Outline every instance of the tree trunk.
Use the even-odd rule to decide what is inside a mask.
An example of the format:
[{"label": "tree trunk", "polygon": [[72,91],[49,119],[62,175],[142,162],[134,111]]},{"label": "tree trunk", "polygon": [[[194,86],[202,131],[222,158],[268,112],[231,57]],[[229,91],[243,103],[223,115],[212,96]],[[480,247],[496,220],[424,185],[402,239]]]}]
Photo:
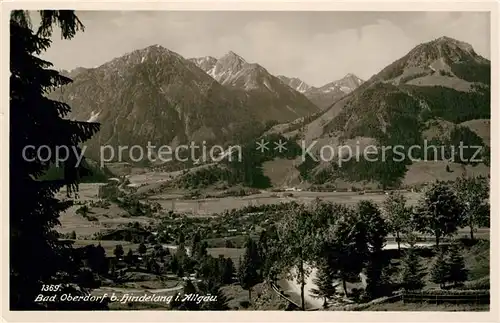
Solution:
[{"label": "tree trunk", "polygon": [[304,288],[305,284],[303,280],[302,279],[301,286],[301,307],[302,311],[305,311],[305,301]]},{"label": "tree trunk", "polygon": [[440,247],[439,246],[440,237],[437,233],[435,239],[436,243],[436,247]]},{"label": "tree trunk", "polygon": [[348,295],[346,282],[345,278],[342,278],[343,287],[345,294],[346,299]]},{"label": "tree trunk", "polygon": [[399,231],[397,231],[396,234],[396,239],[398,247],[398,252],[402,251],[400,249],[400,238]]},{"label": "tree trunk", "polygon": [[251,290],[253,289],[249,288],[248,291],[248,295],[249,303],[251,303]]},{"label": "tree trunk", "polygon": [[470,234],[471,240],[474,240],[474,230],[472,222],[470,225]]},{"label": "tree trunk", "polygon": [[300,252],[301,259],[300,264],[300,269],[299,267],[300,272],[301,292],[301,305],[302,311],[305,311],[305,301],[304,288],[305,286],[304,263],[302,255],[302,249]]}]

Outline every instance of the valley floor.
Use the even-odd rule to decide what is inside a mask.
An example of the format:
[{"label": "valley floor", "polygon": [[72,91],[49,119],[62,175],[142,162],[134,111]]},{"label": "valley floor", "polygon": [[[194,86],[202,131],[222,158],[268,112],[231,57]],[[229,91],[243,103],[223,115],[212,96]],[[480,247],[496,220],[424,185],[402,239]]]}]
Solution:
[{"label": "valley floor", "polygon": [[[305,191],[279,192],[262,191],[249,196],[200,199],[187,199],[178,194],[160,194],[148,197],[147,200],[159,203],[165,212],[188,213],[190,218],[195,219],[220,214],[227,210],[240,209],[246,206],[255,206],[293,201],[300,203],[309,203],[317,198],[327,201],[352,205],[362,200],[372,200],[378,204],[385,200],[387,196],[384,192],[363,194],[356,192],[315,192]],[[137,251],[140,243],[120,240],[96,240],[93,234],[120,228],[137,222],[141,225],[152,225],[162,221],[162,217],[128,216],[126,211],[113,204],[106,208],[92,207],[89,213],[95,219],[91,221],[77,212],[80,205],[76,205],[62,214],[59,232],[67,234],[74,231],[77,237],[74,241],[74,247],[100,244],[104,249],[107,257],[114,257],[113,253],[117,245],[121,245],[126,253],[129,249]],[[128,293],[156,293],[170,295],[182,290],[182,280],[171,273],[160,280],[156,277],[136,278],[124,284],[116,284],[104,285],[93,293],[116,293],[122,295]],[[227,246],[227,239],[244,237],[246,232],[236,232],[232,236],[221,238],[207,239],[211,244],[207,250],[208,254],[216,258],[220,255],[231,260],[236,266],[244,252],[241,245]],[[485,259],[490,257],[482,250],[476,250],[480,255],[469,252],[466,256],[469,268],[475,272],[472,279],[478,279],[489,276],[489,263],[485,263]],[[256,296],[261,302],[259,306],[264,309],[273,309],[273,305],[284,309],[288,303],[271,289],[262,287],[255,292]],[[237,283],[223,287],[235,300],[231,302],[231,308],[246,309],[256,309],[255,305],[243,304],[248,294]],[[311,290],[317,286],[313,283],[317,271],[313,269],[305,287],[305,298],[308,309],[321,308],[324,300],[312,297]],[[98,195],[99,187],[103,184],[81,184],[79,201],[84,203],[99,201]],[[280,280],[279,286],[296,304],[300,302],[300,286],[294,280]],[[367,310],[379,311],[394,310],[415,310],[417,305],[397,303],[370,305]],[[438,310],[461,310],[459,305],[436,305],[422,306],[427,310],[434,308]],[[404,192],[409,204],[414,206],[420,198],[422,193],[412,192]],[[360,275],[360,282],[347,282],[348,292],[354,289],[364,288],[363,275]],[[489,240],[489,228],[480,228],[475,234],[476,238]],[[393,236],[388,235],[385,250],[398,249]],[[416,245],[425,248],[433,245],[433,238],[429,236]],[[456,237],[467,237],[469,233],[468,227],[458,230]],[[128,304],[113,304],[112,309],[128,309]],[[487,310],[486,305],[468,306],[473,310]],[[152,304],[149,308],[169,308],[164,304]],[[177,245],[170,243],[161,245],[170,249],[175,249]],[[437,287],[429,283],[428,288]],[[399,259],[393,261],[398,264]],[[342,289],[339,283],[339,292]]]}]

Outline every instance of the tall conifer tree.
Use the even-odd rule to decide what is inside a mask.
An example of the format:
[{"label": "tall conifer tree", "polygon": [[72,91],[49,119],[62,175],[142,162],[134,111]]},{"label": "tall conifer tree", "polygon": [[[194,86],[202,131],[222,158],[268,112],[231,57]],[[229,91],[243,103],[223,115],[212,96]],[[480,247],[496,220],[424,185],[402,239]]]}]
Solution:
[{"label": "tall conifer tree", "polygon": [[[64,164],[64,180],[38,180],[55,162],[55,147],[62,146],[79,151],[79,145],[92,137],[99,130],[99,124],[73,121],[64,118],[71,110],[67,104],[49,99],[46,95],[52,90],[71,82],[69,78],[60,75],[58,71],[51,69],[52,63],[37,57],[50,46],[54,24],[60,26],[62,38],[71,39],[83,26],[73,11],[44,10],[39,12],[41,17],[40,27],[34,32],[27,12],[19,10],[11,11],[10,24],[10,208],[10,305],[13,310],[48,308],[49,304],[35,303],[36,296],[40,293],[42,284],[68,283],[74,281],[74,275],[78,274],[78,265],[72,262],[71,247],[60,242],[54,227],[59,224],[59,214],[72,205],[71,200],[61,201],[54,194],[66,184],[68,196],[73,198],[77,193],[77,185],[80,177],[89,173],[81,165],[77,165],[77,159],[73,151],[69,154],[69,158]],[[46,161],[36,155],[36,150],[45,145],[53,152],[51,158]],[[61,304],[51,304],[56,307]]]}]

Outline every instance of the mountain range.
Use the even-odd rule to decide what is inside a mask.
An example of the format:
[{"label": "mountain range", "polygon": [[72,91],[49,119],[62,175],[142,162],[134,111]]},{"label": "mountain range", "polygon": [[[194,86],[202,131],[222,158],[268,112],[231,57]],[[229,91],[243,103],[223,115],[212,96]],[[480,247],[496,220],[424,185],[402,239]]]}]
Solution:
[{"label": "mountain range", "polygon": [[174,146],[191,141],[224,144],[239,142],[262,132],[268,123],[287,122],[319,112],[319,108],[308,100],[305,96],[284,84],[260,65],[248,63],[232,51],[220,58],[187,59],[157,44],[124,55],[95,68],[79,68],[61,73],[73,79],[73,83],[51,92],[51,98],[69,103],[73,107],[69,118],[101,122],[101,131],[86,144],[94,156],[101,145],[146,145],[149,141],[157,146],[166,145]]},{"label": "mountain range", "polygon": [[351,73],[349,73],[340,79],[326,84],[320,87],[315,87],[311,86],[297,78],[289,78],[285,76],[278,76],[284,83],[302,93],[312,102],[322,110],[328,108],[331,104],[345,95],[353,91],[363,83],[363,80]]},{"label": "mountain range", "polygon": [[[246,62],[242,57],[231,51],[219,59],[209,56],[189,59],[220,83],[227,86],[252,92],[253,91],[259,92],[262,99],[262,93],[268,93],[266,101],[259,104],[265,104],[272,109],[264,111],[267,116],[277,114],[271,119],[280,121],[289,116],[282,108],[284,107],[289,110],[293,106],[299,107],[303,105],[309,109],[309,105],[305,103],[303,96],[316,106],[323,109],[331,105],[335,100],[352,91],[364,82],[353,74],[349,73],[341,79],[328,83],[318,88],[309,85],[299,78],[280,75],[276,76],[271,75],[267,70],[258,64]],[[307,116],[312,112],[305,111]],[[300,93],[304,96],[297,95],[296,92]],[[290,88],[297,92],[289,91]]]},{"label": "mountain range", "polygon": [[[289,137],[341,144],[359,141],[366,143],[411,145],[426,139],[447,143],[460,135],[471,139],[475,133],[488,146],[490,109],[490,61],[476,53],[471,45],[448,37],[442,37],[419,45],[366,81],[352,74],[319,87],[313,87],[296,77],[274,76],[260,64],[247,62],[244,58],[231,51],[218,59],[211,56],[187,59],[159,45],[137,50],[112,60],[96,68],[80,68],[62,73],[72,78],[74,82],[52,92],[50,97],[69,103],[72,108],[71,118],[101,122],[101,132],[87,144],[95,152],[99,145],[147,145],[148,141],[160,145],[166,144],[174,146],[189,141],[205,141],[218,144],[241,143],[260,135],[265,131]],[[322,163],[312,165],[308,171],[313,179],[321,176],[323,182],[342,177],[352,181],[382,181],[375,174],[357,169],[334,170],[331,166]],[[395,176],[401,179],[412,168],[410,163]]]},{"label": "mountain range", "polygon": [[319,109],[301,93],[285,84],[278,78],[270,73],[263,67],[256,63],[249,63],[240,56],[231,51],[219,59],[211,57],[194,58],[190,59],[193,62],[201,69],[222,85],[234,91],[241,92],[245,94],[247,98],[247,103],[252,109],[260,120],[270,121],[272,120],[280,122],[286,120],[290,121],[317,112]]}]

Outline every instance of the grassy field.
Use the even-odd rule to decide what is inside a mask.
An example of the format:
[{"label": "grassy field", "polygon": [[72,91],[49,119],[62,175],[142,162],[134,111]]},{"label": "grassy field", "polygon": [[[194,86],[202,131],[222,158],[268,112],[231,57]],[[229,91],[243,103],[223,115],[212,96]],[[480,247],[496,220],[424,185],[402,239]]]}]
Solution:
[{"label": "grassy field", "polygon": [[[465,172],[468,176],[472,175],[477,176],[479,175],[486,176],[490,174],[490,168],[484,164],[480,164],[475,166],[469,165],[464,165],[456,163],[451,163],[444,161],[431,161],[433,162],[418,161],[409,166],[407,171],[403,179],[403,185],[418,185],[422,183],[431,183],[438,179],[444,181],[455,180]],[[446,172],[446,166],[449,166],[450,172]]]},{"label": "grassy field", "polygon": [[[355,192],[312,192],[302,191],[300,192],[290,192],[293,196],[288,196],[284,193],[277,193],[265,192],[249,196],[241,197],[231,197],[207,199],[195,200],[185,200],[179,199],[174,201],[167,199],[169,195],[155,195],[153,198],[166,210],[174,210],[178,212],[192,212],[193,214],[206,215],[217,213],[221,213],[226,210],[236,209],[251,205],[257,206],[268,204],[278,204],[284,202],[295,201],[299,203],[309,203],[318,198],[327,201],[337,203],[344,203],[348,205],[353,205],[362,200],[372,200],[377,203],[381,203],[388,197],[384,194],[367,194],[361,195]],[[405,195],[408,200],[408,204],[413,205],[419,200],[420,193],[407,192]]]},{"label": "grassy field", "polygon": [[153,220],[151,218],[143,217],[126,217],[127,213],[116,205],[112,204],[109,208],[105,209],[103,208],[93,207],[88,214],[98,220],[94,221],[90,221],[75,212],[82,206],[78,205],[72,206],[61,214],[60,219],[61,225],[57,228],[60,233],[68,233],[75,231],[78,237],[89,237],[95,233],[110,229],[116,228],[123,224],[126,224],[132,222],[138,222],[145,225]]},{"label": "grassy field", "polygon": [[[222,213],[226,210],[236,209],[251,205],[257,205],[274,204],[284,202],[296,201],[300,203],[309,203],[318,198],[328,201],[353,205],[362,200],[368,199],[380,203],[386,198],[386,194],[367,194],[361,195],[355,192],[312,192],[304,191],[298,192],[276,193],[263,191],[259,194],[242,197],[230,197],[192,200],[179,198],[179,195],[163,194],[149,197],[157,202],[166,210],[174,210],[181,213],[190,213],[196,216],[205,216]],[[108,209],[93,207],[89,215],[97,220],[91,221],[76,213],[79,205],[73,206],[61,214],[60,220],[61,224],[58,228],[58,232],[65,233],[76,232],[78,238],[85,239],[96,233],[107,229],[111,229],[130,222],[139,222],[145,224],[154,219],[143,217],[127,217],[127,212],[116,205],[112,204]],[[80,195],[78,201],[98,201],[97,194],[100,184],[85,183],[80,185]],[[409,204],[415,204],[420,197],[420,193],[407,192],[406,196]],[[58,193],[59,198],[64,198],[65,190]]]}]

